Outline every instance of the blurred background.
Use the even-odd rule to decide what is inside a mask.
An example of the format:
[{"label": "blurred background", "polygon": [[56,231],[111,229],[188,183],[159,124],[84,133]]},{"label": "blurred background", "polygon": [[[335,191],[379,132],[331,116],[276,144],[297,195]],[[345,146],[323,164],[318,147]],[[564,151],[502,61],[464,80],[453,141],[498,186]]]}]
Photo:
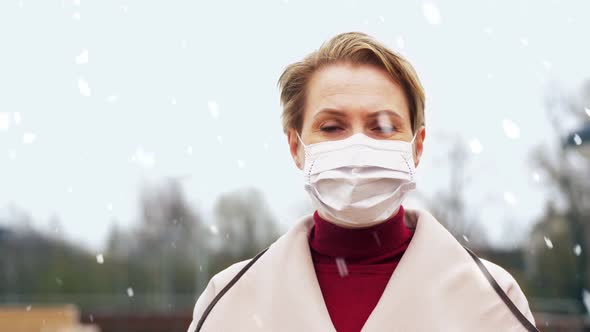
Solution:
[{"label": "blurred background", "polygon": [[300,216],[312,212],[299,171],[291,160],[280,120],[281,110],[276,82],[284,67],[318,48],[322,42],[343,31],[361,31],[372,35],[414,64],[426,91],[426,142],[418,173],[418,190],[403,203],[406,208],[426,208],[463,243],[512,272],[527,296],[540,328],[545,331],[590,331],[590,88],[589,3],[584,1],[485,1],[456,3],[439,1],[328,1],[274,0],[270,1],[8,0],[0,2],[0,331],[187,331],[194,303],[212,275],[235,262],[250,258],[286,232]]}]

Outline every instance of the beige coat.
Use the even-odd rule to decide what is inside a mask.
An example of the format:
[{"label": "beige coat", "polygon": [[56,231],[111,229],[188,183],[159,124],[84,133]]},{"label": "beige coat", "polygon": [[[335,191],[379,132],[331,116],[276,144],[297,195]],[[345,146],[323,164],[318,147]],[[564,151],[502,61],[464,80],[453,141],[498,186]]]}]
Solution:
[{"label": "beige coat", "polygon": [[[432,215],[422,210],[405,209],[405,223],[416,230],[406,251],[389,281],[379,301],[362,328],[361,332],[409,331],[526,331],[493,289],[468,253]],[[324,302],[315,273],[308,242],[308,235],[314,223],[311,214],[301,219],[286,233],[274,242],[269,248],[219,301],[207,317],[201,330],[205,332],[254,331],[331,332],[335,330]],[[245,260],[232,265],[214,276],[196,302],[192,322],[187,331],[193,332],[203,312],[215,296],[249,260]],[[488,261],[483,262],[502,288],[524,315],[534,322],[527,300],[514,278],[502,268]]]}]

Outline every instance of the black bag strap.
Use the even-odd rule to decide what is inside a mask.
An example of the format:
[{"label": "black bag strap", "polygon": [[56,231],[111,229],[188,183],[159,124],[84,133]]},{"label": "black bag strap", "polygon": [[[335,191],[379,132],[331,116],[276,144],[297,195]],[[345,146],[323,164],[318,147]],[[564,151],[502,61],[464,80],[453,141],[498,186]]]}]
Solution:
[{"label": "black bag strap", "polygon": [[464,246],[465,249],[470,255],[474,260],[479,268],[486,277],[489,282],[496,292],[500,297],[512,313],[529,332],[540,332],[522,313],[511,300],[494,278],[478,256],[472,251],[468,248]]},{"label": "black bag strap", "polygon": [[267,250],[268,250],[269,246],[260,252],[245,265],[231,280],[215,297],[203,313],[197,325],[196,332],[200,331],[205,320],[208,315],[214,306],[219,300],[240,278]]},{"label": "black bag strap", "polygon": [[[529,332],[540,332],[520,311],[503,290],[491,274],[477,255],[468,248],[464,246],[465,249],[474,260],[479,268],[486,277],[489,282],[496,292],[514,315]],[[246,264],[214,298],[203,313],[197,324],[196,332],[200,331],[206,318],[212,309],[219,300],[241,277],[245,273],[269,248],[267,247],[259,253]]]}]

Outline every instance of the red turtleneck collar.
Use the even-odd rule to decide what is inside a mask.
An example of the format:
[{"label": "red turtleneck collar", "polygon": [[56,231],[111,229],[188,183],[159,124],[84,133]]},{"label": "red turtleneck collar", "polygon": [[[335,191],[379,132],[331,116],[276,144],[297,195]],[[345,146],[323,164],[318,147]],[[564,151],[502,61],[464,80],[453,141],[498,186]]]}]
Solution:
[{"label": "red turtleneck collar", "polygon": [[361,330],[368,317],[379,300],[390,278],[407,247],[413,234],[413,230],[406,227],[404,223],[404,210],[401,205],[398,212],[391,218],[377,225],[354,229],[341,227],[321,218],[316,211],[314,215],[314,224],[309,235],[309,241],[314,267],[323,298],[335,328],[340,332],[357,332]]},{"label": "red turtleneck collar", "polygon": [[313,215],[314,221],[314,225],[310,233],[310,245],[314,252],[316,258],[332,258],[344,258],[350,263],[358,262],[361,263],[376,263],[378,258],[386,258],[398,252],[401,247],[405,249],[405,245],[409,241],[412,235],[412,230],[407,227],[404,223],[404,209],[401,205],[397,213],[387,220],[379,224],[363,228],[346,228],[330,222],[320,217],[317,211]]}]

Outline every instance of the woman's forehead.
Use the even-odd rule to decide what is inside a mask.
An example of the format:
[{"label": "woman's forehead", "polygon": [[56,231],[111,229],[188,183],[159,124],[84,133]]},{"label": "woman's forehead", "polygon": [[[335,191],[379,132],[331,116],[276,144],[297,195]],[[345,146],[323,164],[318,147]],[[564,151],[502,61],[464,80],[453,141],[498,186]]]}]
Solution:
[{"label": "woman's forehead", "polygon": [[407,103],[403,91],[399,85],[392,80],[384,70],[368,65],[359,65],[355,66],[341,64],[343,65],[332,65],[321,69],[313,75],[307,88],[306,113],[312,117],[326,109],[335,109],[346,113],[359,112],[370,114],[382,110],[390,110],[404,117],[408,117],[409,113]]}]

